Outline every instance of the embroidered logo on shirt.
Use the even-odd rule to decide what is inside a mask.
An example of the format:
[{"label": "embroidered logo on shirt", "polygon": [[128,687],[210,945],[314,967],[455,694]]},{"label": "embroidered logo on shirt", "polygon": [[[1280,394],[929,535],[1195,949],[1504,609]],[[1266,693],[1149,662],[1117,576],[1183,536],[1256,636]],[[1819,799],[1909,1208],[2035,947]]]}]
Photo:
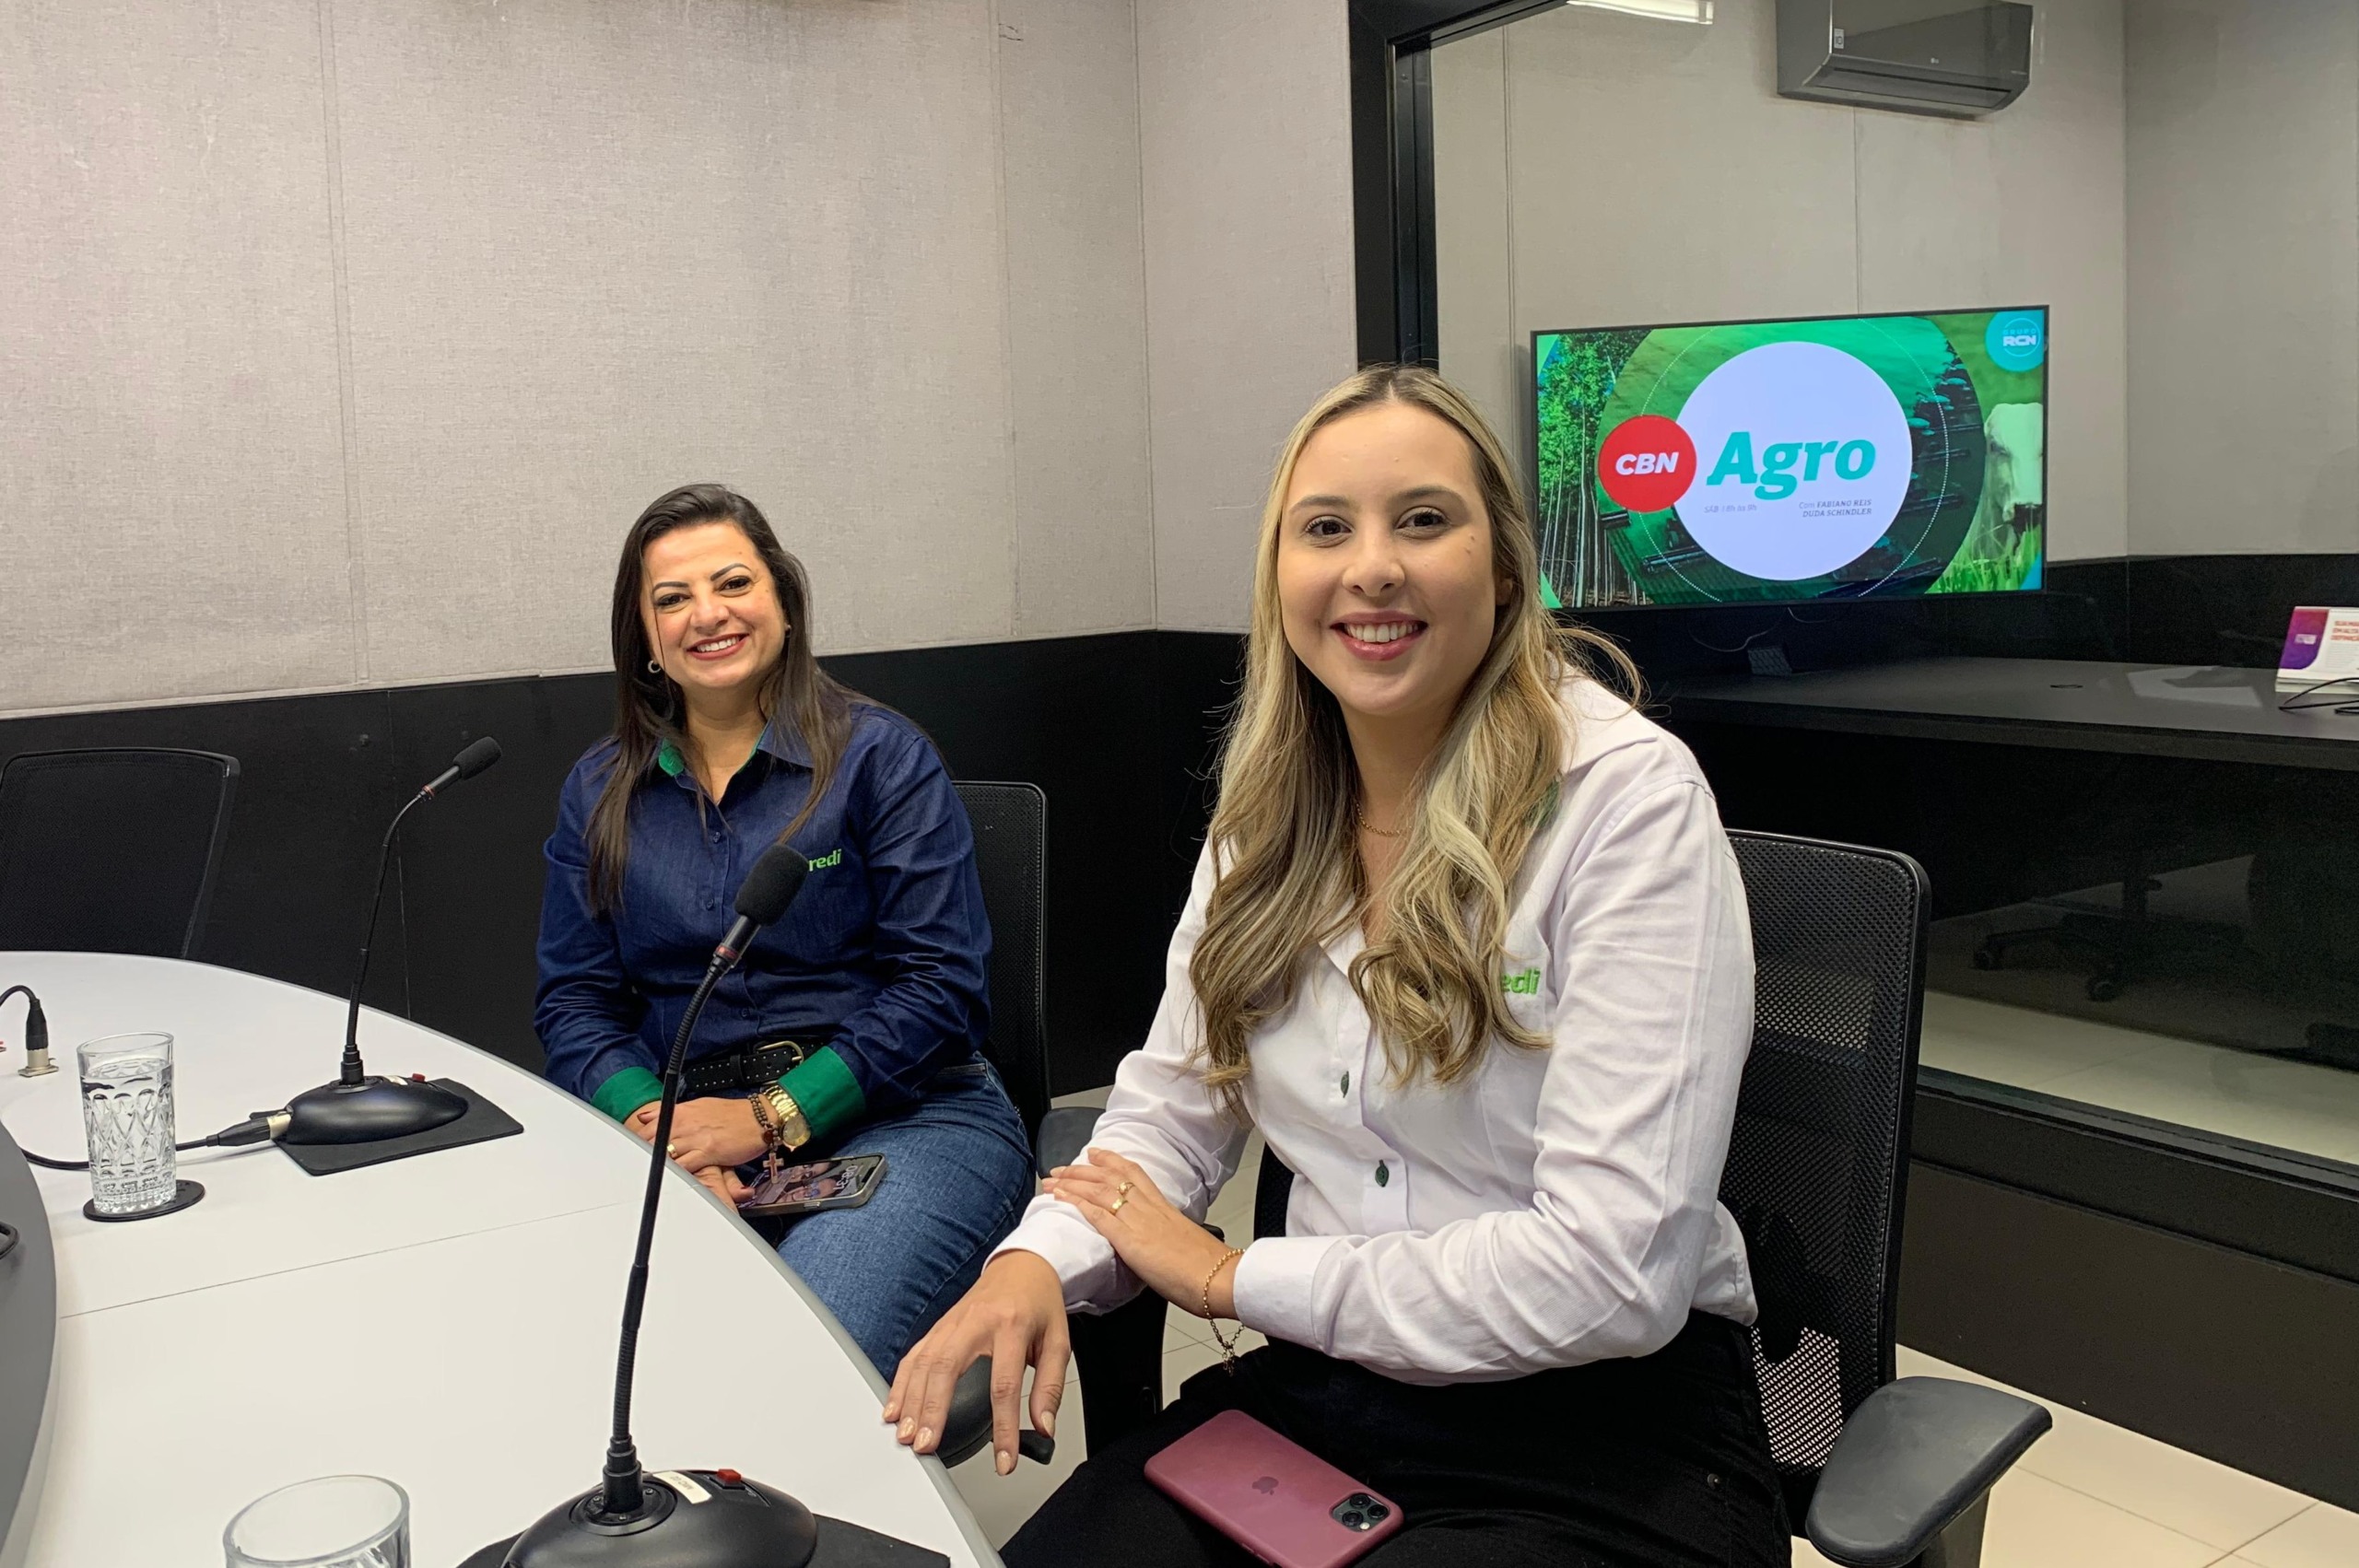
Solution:
[{"label": "embroidered logo on shirt", "polygon": [[1539,992],[1541,972],[1538,967],[1532,967],[1516,974],[1502,974],[1500,981],[1504,993],[1535,995]]},{"label": "embroidered logo on shirt", "polygon": [[841,863],[842,852],[839,848],[824,856],[811,859],[808,863],[809,869],[815,871],[835,867]]}]

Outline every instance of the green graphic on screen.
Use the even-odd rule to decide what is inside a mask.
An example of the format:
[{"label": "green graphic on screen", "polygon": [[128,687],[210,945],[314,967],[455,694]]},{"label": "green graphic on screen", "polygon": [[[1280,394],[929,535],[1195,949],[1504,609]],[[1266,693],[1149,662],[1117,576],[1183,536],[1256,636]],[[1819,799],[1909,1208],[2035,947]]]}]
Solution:
[{"label": "green graphic on screen", "polygon": [[1549,332],[1534,334],[1538,527],[1548,594],[1567,606],[1733,604],[2035,590],[2041,586],[2045,547],[2048,312],[2041,307],[1948,313]]}]

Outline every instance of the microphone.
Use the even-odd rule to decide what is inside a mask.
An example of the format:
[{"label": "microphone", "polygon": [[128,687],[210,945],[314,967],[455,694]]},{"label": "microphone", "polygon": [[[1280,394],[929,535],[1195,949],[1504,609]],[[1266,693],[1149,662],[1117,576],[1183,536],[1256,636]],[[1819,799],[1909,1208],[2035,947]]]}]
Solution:
[{"label": "microphone", "polygon": [[763,852],[742,886],[734,905],[738,918],[715,953],[675,1032],[668,1057],[618,1345],[612,1432],[599,1485],[545,1514],[510,1546],[502,1568],[804,1568],[816,1548],[816,1524],[809,1510],[792,1497],[730,1470],[645,1472],[628,1428],[636,1352],[669,1138],[692,1031],[712,990],[738,961],[755,930],[780,919],[804,885],[809,864],[790,848],[780,842]]},{"label": "microphone", "polygon": [[479,775],[502,755],[498,743],[487,735],[469,743],[439,776],[423,787],[396,813],[381,841],[374,891],[348,1001],[344,1049],[338,1081],[297,1094],[285,1108],[286,1128],[276,1141],[294,1144],[344,1144],[376,1141],[426,1131],[455,1120],[466,1111],[466,1101],[450,1091],[426,1082],[367,1076],[357,1037],[361,996],[381,908],[391,850],[403,820],[418,803],[434,799],[452,783]]},{"label": "microphone", "polygon": [[709,971],[717,977],[741,960],[745,950],[757,929],[776,922],[799,893],[809,869],[808,861],[783,844],[774,844],[756,861],[734,903],[737,918],[715,949]]},{"label": "microphone", "polygon": [[503,752],[495,739],[486,736],[472,742],[458,754],[450,766],[419,790],[421,796],[434,798],[452,783],[475,777],[500,760]]}]

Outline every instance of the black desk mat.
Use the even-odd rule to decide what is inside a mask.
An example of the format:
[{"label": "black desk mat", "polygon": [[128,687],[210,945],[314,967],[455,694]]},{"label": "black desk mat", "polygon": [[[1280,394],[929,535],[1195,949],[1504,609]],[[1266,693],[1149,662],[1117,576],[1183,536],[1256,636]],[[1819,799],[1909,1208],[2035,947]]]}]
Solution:
[{"label": "black desk mat", "polygon": [[399,1138],[351,1144],[282,1144],[277,1145],[298,1166],[316,1176],[519,1134],[522,1130],[519,1123],[476,1092],[455,1081],[444,1079],[432,1082],[467,1101],[467,1109],[459,1118],[429,1130]]}]

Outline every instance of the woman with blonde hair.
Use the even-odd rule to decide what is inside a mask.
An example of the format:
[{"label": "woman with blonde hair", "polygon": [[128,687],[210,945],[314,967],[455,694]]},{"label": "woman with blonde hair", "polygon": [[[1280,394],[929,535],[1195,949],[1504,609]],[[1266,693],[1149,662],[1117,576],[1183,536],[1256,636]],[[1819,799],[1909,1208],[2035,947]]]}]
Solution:
[{"label": "woman with blonde hair", "polygon": [[[1165,998],[1144,1046],[1126,1059],[1084,1163],[1057,1171],[970,1290],[902,1362],[884,1414],[921,1451],[935,1445],[957,1375],[992,1354],[999,1469],[1012,1470],[1021,1365],[1033,1365],[1032,1418],[1051,1429],[1069,1357],[1064,1313],[1108,1310],[1144,1286],[1195,1315],[1241,1319],[1269,1344],[1194,1378],[1150,1427],[1093,1455],[1004,1550],[1008,1563],[1243,1564],[1244,1551],[1151,1486],[1142,1469],[1153,1454],[1224,1410],[1243,1410],[1401,1505],[1405,1527],[1363,1560],[1388,1568],[1426,1563],[1772,1564],[1790,1552],[1748,1351],[1754,1293],[1738,1227],[1716,1199],[1751,1028],[1752,967],[1744,894],[1709,790],[1687,750],[1590,673],[1606,664],[1635,692],[1636,672],[1601,638],[1556,627],[1543,606],[1532,528],[1496,439],[1462,395],[1426,369],[1380,366],[1337,386],[1298,423],[1274,476],[1260,532],[1245,689],[1224,750],[1219,803],[1169,954]],[[1296,1175],[1285,1235],[1231,1248],[1198,1224],[1256,1129]]]}]

